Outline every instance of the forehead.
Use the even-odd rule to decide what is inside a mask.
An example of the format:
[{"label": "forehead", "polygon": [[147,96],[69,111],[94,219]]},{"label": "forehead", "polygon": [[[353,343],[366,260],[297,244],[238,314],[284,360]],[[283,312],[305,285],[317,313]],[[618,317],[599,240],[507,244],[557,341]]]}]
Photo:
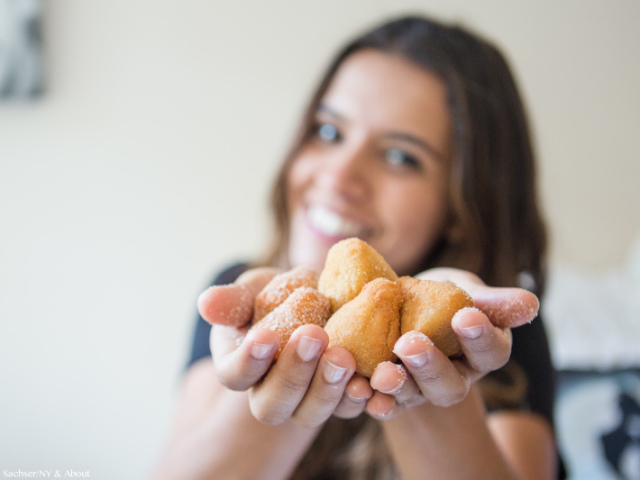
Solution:
[{"label": "forehead", "polygon": [[344,61],[335,74],[322,101],[348,118],[365,121],[373,127],[390,128],[405,130],[432,128],[437,125],[444,126],[450,124],[450,116],[446,98],[446,86],[440,77],[400,57],[370,49],[366,49],[353,54]]}]

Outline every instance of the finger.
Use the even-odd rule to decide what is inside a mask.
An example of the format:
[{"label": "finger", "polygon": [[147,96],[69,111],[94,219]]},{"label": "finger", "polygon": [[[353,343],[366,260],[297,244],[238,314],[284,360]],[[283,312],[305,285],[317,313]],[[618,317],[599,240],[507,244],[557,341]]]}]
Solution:
[{"label": "finger", "polygon": [[415,381],[408,373],[405,366],[388,362],[382,362],[376,368],[371,378],[371,387],[380,392],[394,397],[397,404],[410,408],[425,403],[423,395]]},{"label": "finger", "polygon": [[368,401],[374,393],[367,379],[357,374],[352,376],[347,385],[343,395],[339,403],[334,412],[335,416],[346,419],[350,418],[354,418],[360,415],[364,410]]},{"label": "finger", "polygon": [[254,302],[255,297],[274,276],[280,271],[276,269],[264,267],[250,270],[242,274],[233,284],[210,287],[199,295],[197,302],[199,313],[206,321],[212,324],[235,326],[242,326],[250,322],[253,314]]},{"label": "finger", "polygon": [[328,336],[322,328],[315,325],[305,325],[300,327],[294,332],[275,365],[270,369],[264,380],[253,388],[250,393],[250,405],[253,415],[261,422],[272,425],[280,424],[290,418],[306,394],[313,378],[320,358],[328,343]]},{"label": "finger", "polygon": [[256,383],[267,371],[272,363],[273,357],[279,345],[279,338],[278,334],[268,329],[259,328],[253,329],[247,334],[246,329],[214,325],[211,332],[210,342],[215,370],[221,383],[231,390],[241,391],[246,390]]},{"label": "finger", "polygon": [[476,308],[466,308],[457,312],[452,319],[452,327],[458,336],[465,358],[465,363],[473,370],[472,381],[484,375],[505,365],[509,359],[511,352],[511,329],[501,329],[493,326],[485,314]]},{"label": "finger", "polygon": [[344,394],[348,381],[355,372],[356,364],[355,360],[349,352],[342,348],[332,348],[325,351],[320,360],[315,374],[311,384],[301,403],[295,411],[293,417],[298,424],[311,427],[319,425],[327,420],[336,409]]},{"label": "finger", "polygon": [[529,323],[537,317],[540,305],[538,298],[532,293],[526,290],[519,288],[495,288],[484,286],[478,286],[470,293],[477,308],[486,313],[493,325],[502,328],[514,328]]},{"label": "finger", "polygon": [[394,417],[396,405],[396,401],[394,397],[377,391],[375,391],[371,398],[367,403],[366,408],[366,412],[371,416],[379,420],[386,420]]},{"label": "finger", "polygon": [[538,315],[540,305],[537,297],[533,293],[521,288],[490,287],[484,284],[481,279],[472,273],[457,269],[449,268],[437,268],[423,272],[416,277],[419,278],[452,282],[467,291],[472,296],[475,306],[487,314],[493,324],[501,328],[514,328],[530,322]]},{"label": "finger", "polygon": [[394,351],[402,361],[413,378],[425,399],[435,405],[445,407],[457,404],[465,398],[470,386],[470,380],[466,372],[460,370],[439,350],[435,346],[428,337],[417,331],[405,333],[396,343]]},{"label": "finger", "polygon": [[379,364],[374,371],[371,377],[370,383],[372,388],[381,392],[392,395],[399,393],[402,389],[409,377],[405,369],[402,365],[387,361]]}]

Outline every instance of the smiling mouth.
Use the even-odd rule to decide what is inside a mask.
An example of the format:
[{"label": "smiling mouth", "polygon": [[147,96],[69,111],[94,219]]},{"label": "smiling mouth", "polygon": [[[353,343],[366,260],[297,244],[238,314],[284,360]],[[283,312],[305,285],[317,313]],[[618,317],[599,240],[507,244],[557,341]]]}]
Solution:
[{"label": "smiling mouth", "polygon": [[361,237],[365,236],[369,233],[370,229],[362,224],[358,223],[346,218],[339,214],[323,206],[317,205],[311,205],[307,211],[307,217],[312,228],[325,235],[335,237]]}]

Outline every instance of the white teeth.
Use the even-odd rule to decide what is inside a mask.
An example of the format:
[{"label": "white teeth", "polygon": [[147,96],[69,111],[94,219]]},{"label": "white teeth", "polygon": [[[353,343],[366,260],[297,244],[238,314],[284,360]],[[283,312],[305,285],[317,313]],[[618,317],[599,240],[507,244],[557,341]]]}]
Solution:
[{"label": "white teeth", "polygon": [[356,236],[364,233],[365,228],[361,225],[349,220],[326,208],[321,206],[311,206],[308,211],[308,217],[312,226],[319,231],[327,235],[338,236]]}]

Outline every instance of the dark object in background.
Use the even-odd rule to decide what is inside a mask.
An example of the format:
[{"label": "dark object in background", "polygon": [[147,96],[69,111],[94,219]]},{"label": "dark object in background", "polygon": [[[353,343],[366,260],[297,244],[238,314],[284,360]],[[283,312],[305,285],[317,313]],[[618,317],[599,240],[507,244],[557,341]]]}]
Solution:
[{"label": "dark object in background", "polygon": [[26,99],[35,98],[41,95],[43,91],[43,63],[41,25],[42,4],[41,0],[0,0],[0,99]]},{"label": "dark object in background", "polygon": [[[637,458],[640,451],[640,404],[630,395],[621,393],[618,399],[619,415],[619,421],[615,428],[610,432],[601,436],[602,443],[605,457],[615,471],[621,478],[640,479],[640,471],[636,471],[634,476],[633,472],[627,472],[628,468],[626,468],[629,461],[625,462],[625,458],[634,455],[634,451]],[[640,467],[640,459],[636,458],[635,468]]]},{"label": "dark object in background", "polygon": [[640,368],[631,368],[587,370],[559,370],[558,375],[558,398],[556,411],[558,439],[562,453],[570,473],[569,480],[640,480]]}]

